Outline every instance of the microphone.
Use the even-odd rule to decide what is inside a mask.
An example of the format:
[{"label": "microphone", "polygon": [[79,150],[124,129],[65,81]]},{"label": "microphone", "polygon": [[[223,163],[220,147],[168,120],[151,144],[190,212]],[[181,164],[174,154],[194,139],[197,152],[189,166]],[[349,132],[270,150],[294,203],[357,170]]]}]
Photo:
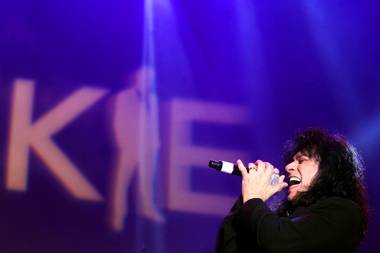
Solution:
[{"label": "microphone", "polygon": [[[223,161],[218,161],[210,160],[208,166],[224,173],[230,174],[238,176],[241,176],[241,173],[237,165],[229,162]],[[271,185],[275,185],[277,184],[279,179],[279,175],[275,173],[271,175]]]}]

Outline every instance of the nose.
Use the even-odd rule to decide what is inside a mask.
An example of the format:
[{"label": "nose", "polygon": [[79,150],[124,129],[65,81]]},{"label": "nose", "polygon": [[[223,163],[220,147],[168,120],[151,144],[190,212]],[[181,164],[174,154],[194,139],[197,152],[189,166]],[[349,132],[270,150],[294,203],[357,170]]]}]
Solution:
[{"label": "nose", "polygon": [[293,171],[294,171],[296,167],[295,168],[296,164],[296,161],[294,161],[290,163],[285,166],[285,171],[289,174]]}]

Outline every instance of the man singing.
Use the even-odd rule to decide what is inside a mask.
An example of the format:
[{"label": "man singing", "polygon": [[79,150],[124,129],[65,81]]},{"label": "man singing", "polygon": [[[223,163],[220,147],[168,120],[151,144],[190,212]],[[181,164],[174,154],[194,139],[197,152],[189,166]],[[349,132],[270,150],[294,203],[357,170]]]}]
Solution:
[{"label": "man singing", "polygon": [[[353,147],[341,136],[333,135],[317,129],[309,129],[298,134],[288,145],[285,153],[286,171],[288,184],[284,181],[285,175],[280,176],[278,182],[272,185],[270,177],[274,174],[280,172],[272,164],[258,160],[254,163],[248,163],[247,169],[241,160],[236,161],[242,174],[242,195],[232,208],[230,213],[224,220],[217,239],[216,253],[267,252],[295,253],[300,252],[356,252],[360,241],[364,238],[367,227],[367,210],[366,193],[363,180],[363,168],[358,155]],[[275,213],[270,210],[265,203],[269,198],[286,187],[288,191],[288,196]]]}]

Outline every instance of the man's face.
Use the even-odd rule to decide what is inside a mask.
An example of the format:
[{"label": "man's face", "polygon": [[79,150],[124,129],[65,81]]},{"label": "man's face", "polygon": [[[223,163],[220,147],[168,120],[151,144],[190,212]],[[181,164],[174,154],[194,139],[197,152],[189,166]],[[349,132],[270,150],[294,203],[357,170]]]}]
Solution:
[{"label": "man's face", "polygon": [[308,190],[312,182],[318,171],[319,167],[319,161],[304,154],[304,153],[299,152],[293,157],[293,161],[286,165],[285,169],[288,175],[289,182],[288,193],[288,200],[294,200],[299,192],[304,192]]}]

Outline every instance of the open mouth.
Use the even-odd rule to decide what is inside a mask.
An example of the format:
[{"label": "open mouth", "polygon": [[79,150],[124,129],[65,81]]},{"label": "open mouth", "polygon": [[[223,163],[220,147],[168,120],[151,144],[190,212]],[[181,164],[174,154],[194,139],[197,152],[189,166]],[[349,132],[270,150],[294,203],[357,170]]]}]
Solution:
[{"label": "open mouth", "polygon": [[290,186],[300,184],[302,180],[301,179],[301,178],[295,176],[291,176],[290,178],[289,176],[289,181],[288,185]]}]

